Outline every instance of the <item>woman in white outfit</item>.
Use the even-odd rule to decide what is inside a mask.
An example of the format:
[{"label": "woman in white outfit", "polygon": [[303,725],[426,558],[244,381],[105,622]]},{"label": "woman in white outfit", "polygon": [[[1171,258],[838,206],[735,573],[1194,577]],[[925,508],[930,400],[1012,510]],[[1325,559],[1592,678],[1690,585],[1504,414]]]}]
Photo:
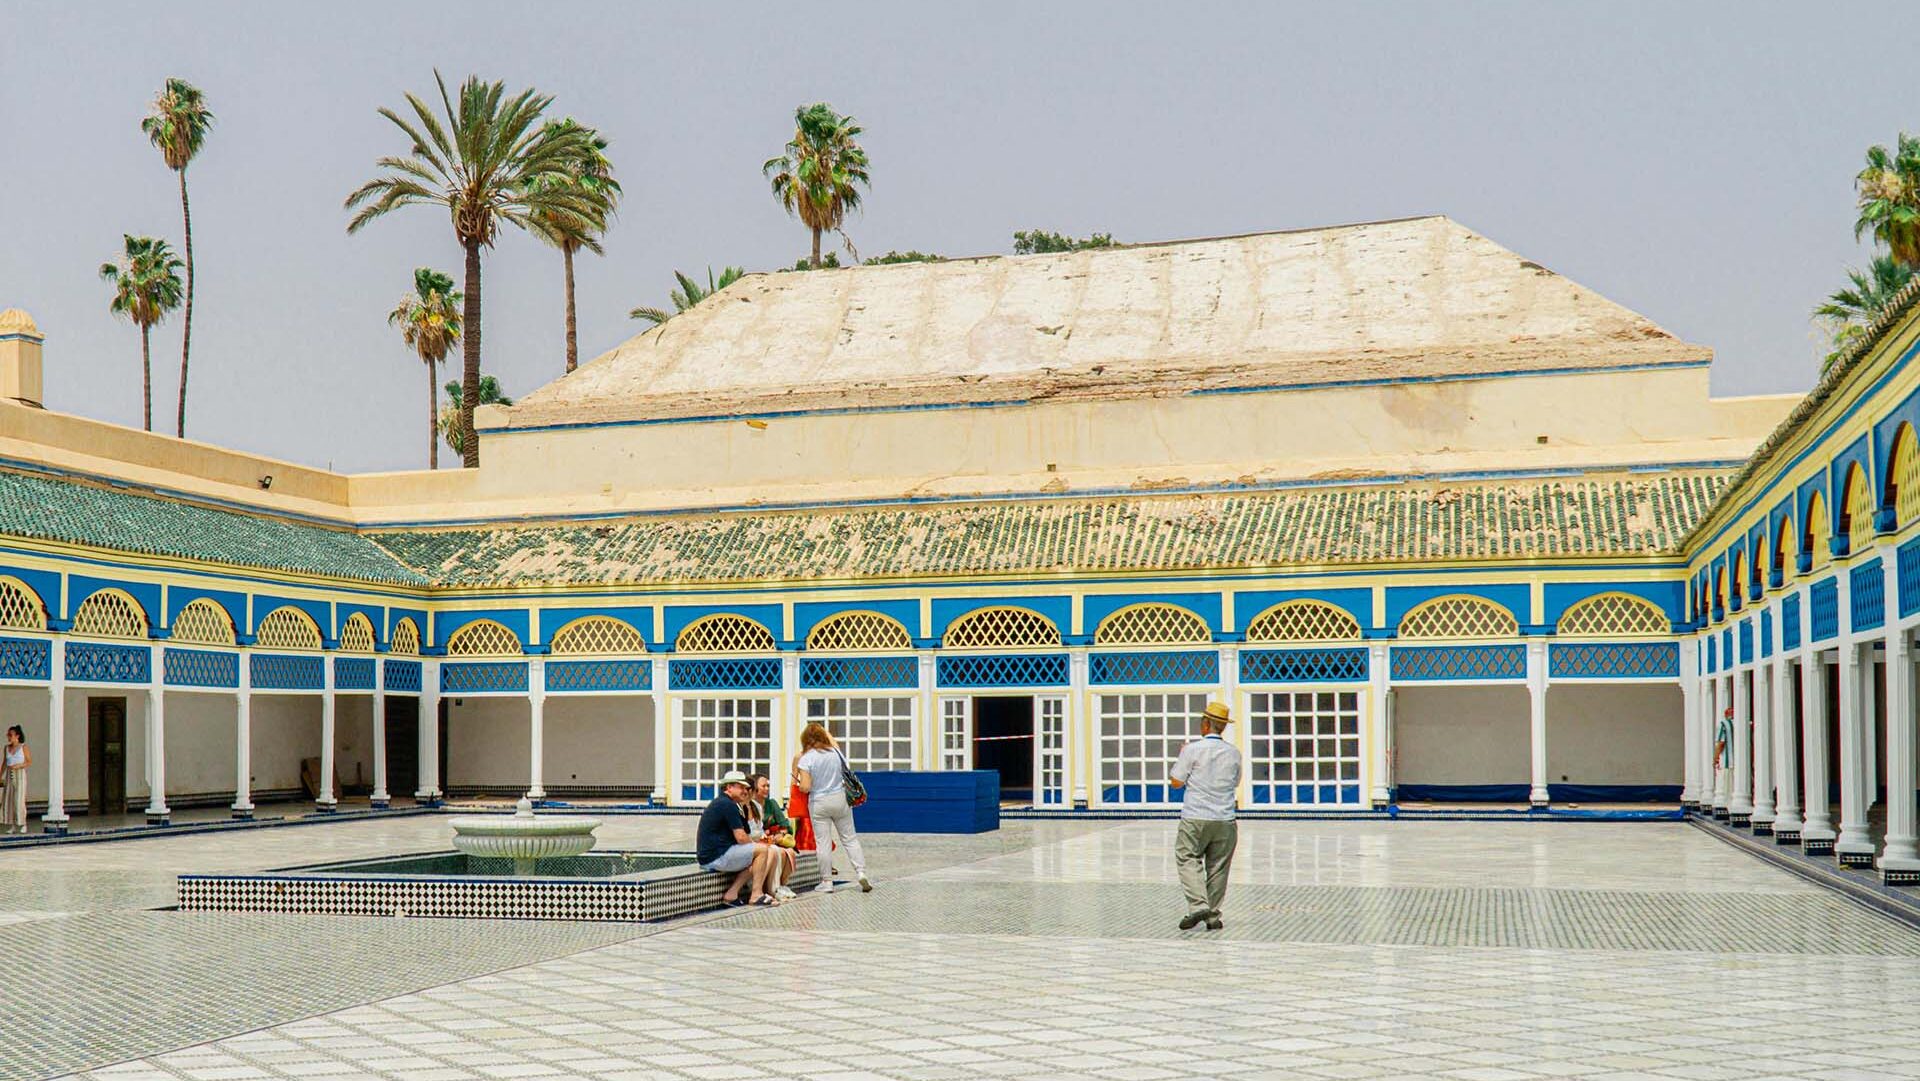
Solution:
[{"label": "woman in white outfit", "polygon": [[822,878],[816,892],[832,893],[832,846],[835,838],[850,860],[862,891],[871,891],[873,887],[867,875],[863,849],[855,833],[854,820],[845,792],[845,760],[823,724],[813,721],[805,727],[801,736],[802,753],[793,761],[792,780],[808,797],[807,801]]},{"label": "woman in white outfit", "polygon": [[0,827],[7,833],[25,834],[28,830],[26,809],[27,771],[33,760],[20,726],[14,725],[6,729],[5,746],[0,751],[0,815]]}]

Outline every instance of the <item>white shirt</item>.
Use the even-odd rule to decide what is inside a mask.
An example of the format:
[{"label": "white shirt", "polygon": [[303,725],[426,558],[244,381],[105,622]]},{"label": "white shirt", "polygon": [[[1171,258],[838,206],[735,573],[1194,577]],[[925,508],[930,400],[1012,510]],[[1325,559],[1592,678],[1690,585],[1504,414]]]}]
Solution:
[{"label": "white shirt", "polygon": [[816,748],[801,755],[797,763],[799,769],[809,772],[811,780],[810,795],[822,795],[844,789],[844,781],[842,765],[839,753],[832,749],[820,749]]},{"label": "white shirt", "polygon": [[1171,776],[1185,785],[1181,814],[1182,819],[1213,821],[1233,821],[1235,816],[1237,790],[1241,776],[1241,755],[1235,747],[1217,735],[1211,735],[1186,743],[1171,770]]}]

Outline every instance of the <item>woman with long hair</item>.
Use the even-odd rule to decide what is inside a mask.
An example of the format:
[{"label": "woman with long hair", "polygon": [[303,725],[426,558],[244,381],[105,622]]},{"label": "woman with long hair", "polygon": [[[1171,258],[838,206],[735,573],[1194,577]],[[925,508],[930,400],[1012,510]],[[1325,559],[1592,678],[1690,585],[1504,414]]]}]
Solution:
[{"label": "woman with long hair", "polygon": [[23,729],[18,724],[7,727],[4,750],[0,752],[0,828],[9,833],[23,834],[28,832],[26,806],[27,784],[27,769],[32,763],[32,757],[26,743]]},{"label": "woman with long hair", "polygon": [[801,735],[802,753],[795,758],[792,769],[792,781],[806,796],[822,878],[816,892],[833,893],[832,869],[832,845],[835,837],[850,859],[862,891],[871,891],[873,887],[867,874],[864,852],[855,832],[853,815],[845,793],[846,761],[824,725],[817,721],[807,724]]}]

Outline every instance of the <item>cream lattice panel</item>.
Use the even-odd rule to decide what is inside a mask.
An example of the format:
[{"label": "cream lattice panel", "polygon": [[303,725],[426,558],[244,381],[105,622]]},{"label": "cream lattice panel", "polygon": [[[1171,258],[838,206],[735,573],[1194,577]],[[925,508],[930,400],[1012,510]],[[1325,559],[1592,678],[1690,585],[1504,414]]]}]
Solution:
[{"label": "cream lattice panel", "polygon": [[949,626],[941,644],[949,648],[995,648],[1049,646],[1060,646],[1062,642],[1059,630],[1046,618],[1030,610],[1017,608],[989,608],[969,614]]},{"label": "cream lattice panel", "polygon": [[46,629],[46,618],[44,608],[30,588],[14,579],[0,577],[0,627],[11,629],[21,629],[42,631]]},{"label": "cream lattice panel", "polygon": [[256,630],[256,646],[263,648],[317,650],[322,648],[322,636],[316,623],[301,610],[289,606],[276,609],[260,620]]},{"label": "cream lattice panel", "polygon": [[1920,516],[1920,442],[1911,428],[1903,428],[1894,453],[1893,473],[1896,489],[1895,495],[1898,523],[1904,526]]},{"label": "cream lattice panel", "polygon": [[371,622],[363,613],[355,612],[350,615],[342,625],[339,638],[339,649],[346,652],[371,653],[375,648],[375,636]]},{"label": "cream lattice panel", "polygon": [[72,633],[81,636],[140,639],[147,637],[148,625],[144,612],[130,596],[118,590],[107,589],[94,593],[81,604],[74,618]]},{"label": "cream lattice panel", "polygon": [[509,656],[522,654],[521,643],[511,630],[498,622],[482,619],[463,626],[448,639],[446,650],[448,656]]},{"label": "cream lattice panel", "polygon": [[903,650],[912,648],[911,638],[905,627],[896,620],[879,613],[860,611],[835,615],[815,626],[808,636],[806,645],[809,650],[830,651],[877,650]]},{"label": "cream lattice panel", "polygon": [[394,626],[388,651],[392,654],[407,656],[418,656],[420,648],[419,632],[415,623],[409,618],[402,618]]},{"label": "cream lattice panel", "polygon": [[1185,609],[1165,604],[1144,604],[1121,609],[1108,616],[1095,631],[1095,643],[1101,645],[1190,644],[1211,642],[1212,636],[1210,630],[1199,616]]},{"label": "cream lattice panel", "polygon": [[208,598],[199,598],[184,606],[174,619],[170,632],[172,642],[232,646],[237,642],[233,621],[218,603]]},{"label": "cream lattice panel", "polygon": [[1867,551],[1872,545],[1875,533],[1874,514],[1878,504],[1873,498],[1863,470],[1856,466],[1849,473],[1847,494],[1849,553],[1859,553]]},{"label": "cream lattice panel", "polygon": [[1573,606],[1562,617],[1556,630],[1559,635],[1612,636],[1663,636],[1671,633],[1670,622],[1658,606],[1644,599],[1621,593],[1606,593],[1585,600]]},{"label": "cream lattice panel", "polygon": [[550,641],[550,653],[558,655],[607,655],[644,653],[646,646],[640,633],[627,623],[604,616],[593,616],[579,619],[561,628]]},{"label": "cream lattice panel", "polygon": [[1449,596],[1430,601],[1408,613],[1399,629],[1399,637],[1422,639],[1472,639],[1514,637],[1518,632],[1517,620],[1508,610],[1487,600],[1469,596]]},{"label": "cream lattice panel", "polygon": [[1808,528],[1804,536],[1811,559],[1811,566],[1816,569],[1826,566],[1831,560],[1831,550],[1828,540],[1830,533],[1829,521],[1824,500],[1817,493],[1810,501],[1807,519]]},{"label": "cream lattice panel", "polygon": [[1343,641],[1360,639],[1362,631],[1356,618],[1340,607],[1320,601],[1298,600],[1282,603],[1259,616],[1247,627],[1245,640],[1250,643],[1309,641]]},{"label": "cream lattice panel", "polygon": [[744,653],[772,651],[776,647],[771,632],[759,623],[741,616],[724,614],[706,617],[697,620],[682,630],[676,642],[676,649],[681,652],[694,653]]}]

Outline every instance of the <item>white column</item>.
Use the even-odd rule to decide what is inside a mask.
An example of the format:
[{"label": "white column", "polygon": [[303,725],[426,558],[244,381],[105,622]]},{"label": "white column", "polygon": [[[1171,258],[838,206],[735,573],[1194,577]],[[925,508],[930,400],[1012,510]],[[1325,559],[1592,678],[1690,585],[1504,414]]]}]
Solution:
[{"label": "white column", "polygon": [[1393,779],[1391,773],[1389,722],[1390,696],[1390,672],[1386,641],[1370,643],[1368,651],[1371,708],[1370,729],[1372,786],[1369,800],[1377,806],[1384,806],[1392,802]]},{"label": "white column", "polygon": [[[656,655],[651,660],[650,686],[653,717],[653,748],[652,804],[665,806],[670,800],[669,754],[672,720],[668,715],[668,658]],[[782,776],[777,767],[772,776]]]},{"label": "white column", "polygon": [[372,696],[373,782],[373,790],[370,797],[371,805],[376,809],[387,808],[390,804],[386,734],[387,729],[385,712],[387,700],[384,659],[376,655],[372,660],[374,668],[374,687]]},{"label": "white column", "polygon": [[1744,826],[1749,823],[1753,808],[1752,795],[1753,780],[1752,774],[1751,719],[1750,707],[1752,670],[1750,666],[1735,669],[1730,676],[1734,709],[1732,748],[1733,761],[1732,780],[1732,791],[1729,803],[1729,812],[1734,825]]},{"label": "white column", "polygon": [[237,819],[252,819],[255,807],[250,797],[251,771],[251,689],[250,654],[242,650],[237,656],[238,678],[236,693],[236,796],[231,808],[233,817]]},{"label": "white column", "polygon": [[[1086,788],[1084,771],[1081,767],[1083,747],[1092,745],[1088,732],[1093,723],[1089,710],[1089,651],[1085,648],[1074,648],[1069,650],[1069,693],[1065,708],[1063,742],[1063,794],[1069,808],[1086,804]],[[1230,663],[1223,655],[1221,675],[1231,689],[1234,677],[1228,674],[1227,667]],[[1238,717],[1234,694],[1229,689],[1227,701]]]},{"label": "white column", "polygon": [[50,674],[49,685],[47,766],[48,772],[48,796],[47,809],[43,815],[43,833],[65,833],[68,825],[68,817],[64,809],[65,753],[65,705],[66,683],[65,665],[66,639],[57,637],[50,642]]},{"label": "white column", "polygon": [[[1773,759],[1773,728],[1771,722],[1771,671],[1778,663],[1777,659],[1770,664],[1756,664],[1751,674],[1750,711],[1752,718],[1752,809],[1750,821],[1756,833],[1770,836],[1776,816]],[[1770,612],[1762,611],[1760,618],[1771,619]]]},{"label": "white column", "polygon": [[781,766],[799,752],[799,736],[804,727],[799,695],[799,653],[789,652],[781,655],[782,691],[782,704],[771,728],[772,734],[768,768],[769,777],[781,776]]},{"label": "white column", "polygon": [[[1798,842],[1802,827],[1798,790],[1800,782],[1799,767],[1799,742],[1797,737],[1792,689],[1793,659],[1783,652],[1777,654],[1773,672],[1771,718],[1774,731],[1774,774],[1777,793],[1774,834],[1783,843]],[[1784,633],[1784,619],[1780,625]]]},{"label": "white column", "polygon": [[1716,674],[1710,678],[1708,695],[1709,715],[1705,744],[1711,766],[1712,788],[1712,809],[1716,817],[1724,817],[1728,813],[1730,790],[1730,774],[1726,766],[1726,754],[1714,752],[1725,711],[1729,705],[1726,682],[1722,675]]},{"label": "white column", "polygon": [[[936,665],[932,651],[922,650],[916,656],[917,684],[914,759],[917,769],[936,770],[941,769],[940,752],[940,721],[935,690]],[[776,776],[784,776],[785,763],[781,762],[776,772]],[[1068,751],[1070,758],[1075,750],[1069,746]]]},{"label": "white column", "polygon": [[1830,852],[1834,838],[1828,788],[1829,768],[1825,694],[1827,674],[1824,659],[1816,649],[1808,648],[1803,655],[1802,680],[1803,815],[1802,844],[1810,852]]},{"label": "white column", "polygon": [[528,661],[528,697],[530,708],[530,782],[526,795],[529,800],[537,800],[546,797],[543,782],[544,748],[544,703],[545,699],[544,674],[544,658],[534,657]]},{"label": "white column", "polygon": [[336,689],[332,656],[323,654],[322,723],[320,774],[316,799],[316,810],[325,813],[337,810],[337,799],[333,789],[333,776],[335,769],[336,717]]},{"label": "white column", "polygon": [[149,802],[145,813],[149,824],[166,824],[171,814],[165,802],[165,702],[161,666],[156,662],[148,696],[147,722]]},{"label": "white column", "polygon": [[442,796],[438,749],[440,686],[439,661],[422,659],[419,732],[419,786],[415,797],[424,805],[438,800]]},{"label": "white column", "polygon": [[1701,792],[1699,742],[1700,682],[1696,674],[1698,665],[1698,639],[1693,636],[1679,640],[1680,687],[1682,695],[1683,717],[1683,789],[1680,800],[1684,806],[1695,806],[1699,805]]},{"label": "white column", "polygon": [[1916,789],[1917,785],[1915,715],[1913,704],[1913,662],[1910,631],[1898,627],[1897,592],[1891,551],[1887,553],[1889,610],[1885,643],[1887,683],[1886,695],[1887,723],[1886,836],[1880,864],[1883,875],[1911,880],[1920,870],[1920,828],[1916,821]]},{"label": "white column", "polygon": [[1546,643],[1543,638],[1527,642],[1527,681],[1530,700],[1531,774],[1529,801],[1533,806],[1546,806],[1549,801],[1546,758],[1546,704],[1547,688],[1546,665]]},{"label": "white column", "polygon": [[1873,845],[1868,828],[1868,798],[1864,757],[1868,747],[1861,699],[1865,678],[1858,644],[1843,637],[1847,625],[1845,604],[1842,605],[1843,636],[1839,647],[1839,684],[1841,793],[1842,797],[1841,820],[1834,851],[1843,862],[1855,862],[1871,856]]}]

